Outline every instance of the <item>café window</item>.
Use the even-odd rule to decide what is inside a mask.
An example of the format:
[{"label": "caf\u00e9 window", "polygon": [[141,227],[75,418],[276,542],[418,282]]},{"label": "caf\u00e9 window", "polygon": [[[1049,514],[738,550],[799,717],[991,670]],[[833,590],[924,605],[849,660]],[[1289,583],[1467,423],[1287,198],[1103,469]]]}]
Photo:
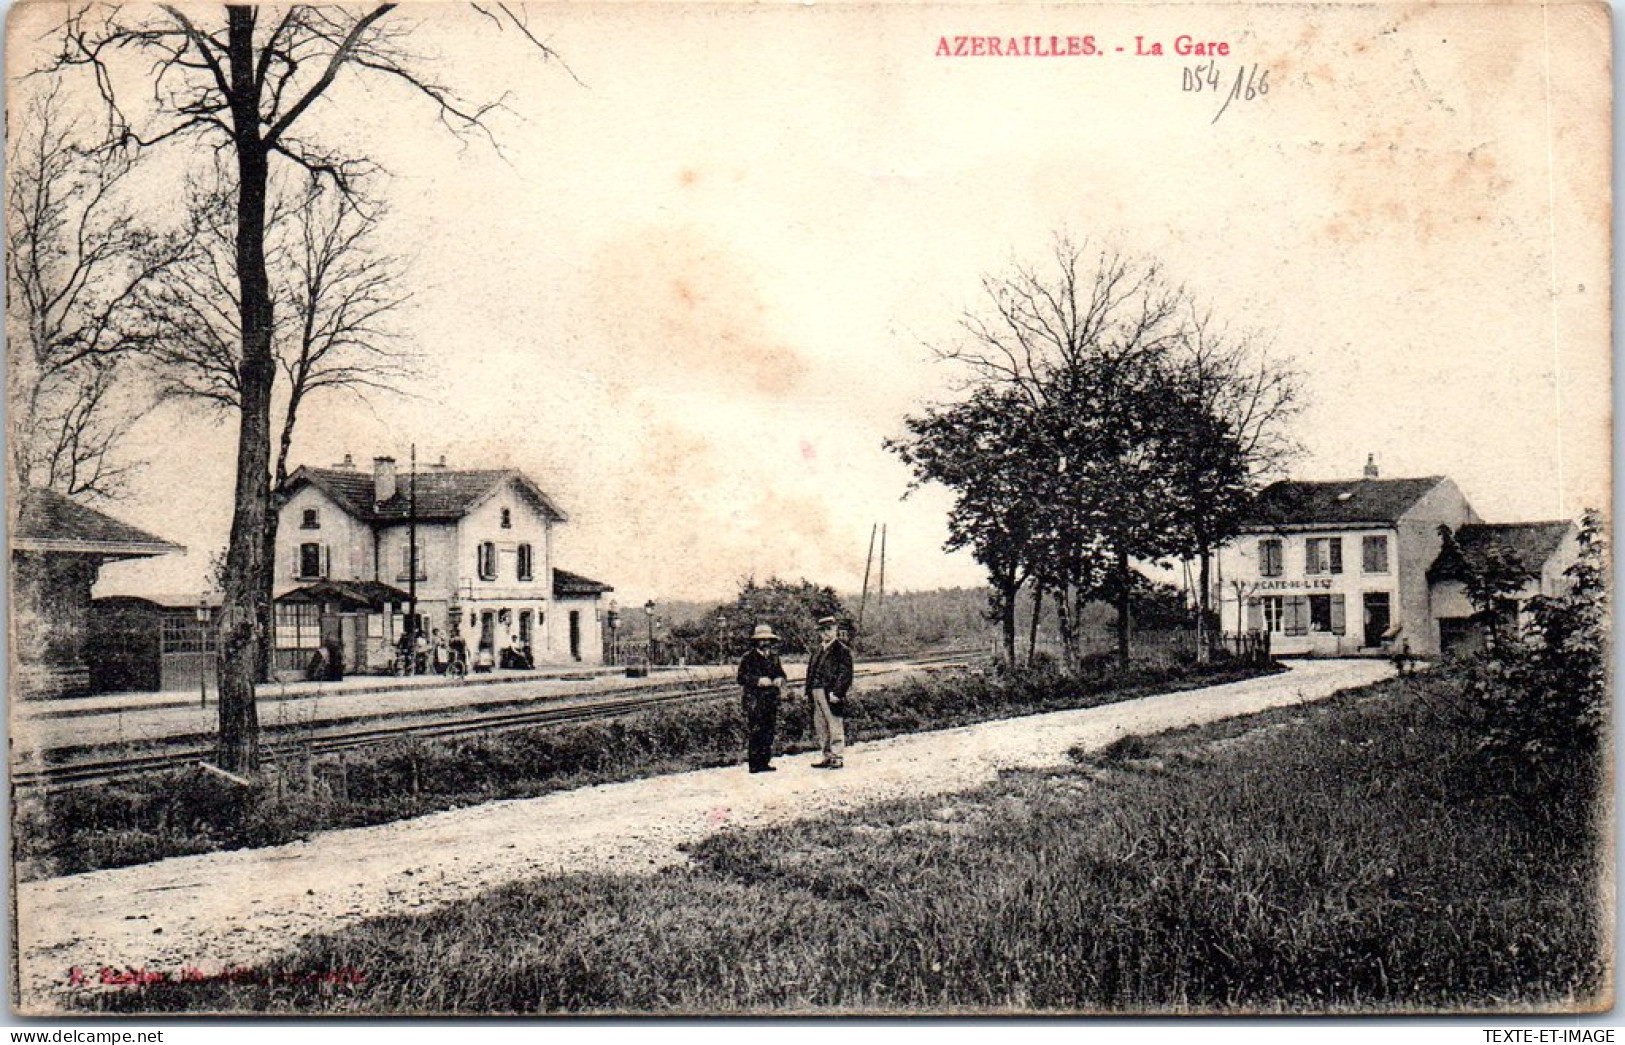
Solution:
[{"label": "caf\u00e9 window", "polygon": [[477,568],[479,577],[484,580],[496,580],[496,545],[492,542],[483,542],[478,546],[477,555]]},{"label": "caf\u00e9 window", "polygon": [[1345,598],[1342,594],[1334,595],[1311,595],[1307,597],[1309,622],[1309,631],[1314,632],[1328,632],[1339,635],[1346,634]]},{"label": "caf\u00e9 window", "polygon": [[1305,572],[1310,575],[1323,574],[1339,574],[1343,573],[1342,552],[1342,539],[1338,537],[1331,538],[1311,538],[1306,541],[1306,561]]},{"label": "caf\u00e9 window", "polygon": [[1278,634],[1283,632],[1285,616],[1285,599],[1281,596],[1265,596],[1253,598],[1249,602],[1249,626],[1252,631],[1265,631]]},{"label": "caf\u00e9 window", "polygon": [[532,580],[534,576],[532,544],[526,543],[520,543],[517,549],[517,578],[522,581]]},{"label": "caf\u00e9 window", "polygon": [[302,514],[301,529],[320,529],[318,509],[312,508],[308,508],[303,510]]},{"label": "caf\u00e9 window", "polygon": [[1277,539],[1264,539],[1259,541],[1258,549],[1260,577],[1278,577],[1282,575],[1283,569],[1282,540]]},{"label": "caf\u00e9 window", "polygon": [[1368,535],[1362,538],[1362,571],[1369,574],[1385,574],[1389,572],[1388,540],[1386,535]]}]

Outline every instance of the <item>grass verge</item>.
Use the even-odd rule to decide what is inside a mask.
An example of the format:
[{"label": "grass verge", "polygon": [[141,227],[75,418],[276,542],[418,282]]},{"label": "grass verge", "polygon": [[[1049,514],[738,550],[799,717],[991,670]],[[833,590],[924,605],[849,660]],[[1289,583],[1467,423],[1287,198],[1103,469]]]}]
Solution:
[{"label": "grass verge", "polygon": [[481,1012],[1038,1011],[1315,1012],[1548,1010],[1605,1006],[1611,949],[1601,790],[1580,785],[1537,796],[1484,767],[1455,679],[1439,674],[1382,683],[1328,702],[1118,744],[1053,771],[1015,773],[977,791],[882,804],[863,811],[764,831],[725,831],[694,849],[691,865],[647,877],[565,876],[522,883],[425,915],[382,918],[307,941],[276,967],[303,971],[298,983],[159,985],[80,998],[85,1007],[118,1011]]},{"label": "grass verge", "polygon": [[[14,858],[21,881],[127,865],[173,856],[286,843],[322,830],[375,824],[500,799],[532,797],[552,791],[740,762],[745,744],[738,697],[720,697],[598,721],[447,740],[403,740],[337,756],[293,755],[268,776],[263,787],[250,793],[194,769],[158,774],[135,781],[42,796],[19,794],[14,818]],[[858,695],[851,729],[862,740],[1059,709],[1087,707],[1167,691],[1232,681],[1259,673],[1254,668],[1140,663],[1122,673],[1102,659],[1077,679],[1041,669],[1008,677],[981,670],[911,679]],[[809,748],[811,728],[804,700],[786,699],[779,729],[780,749],[791,753]]]}]

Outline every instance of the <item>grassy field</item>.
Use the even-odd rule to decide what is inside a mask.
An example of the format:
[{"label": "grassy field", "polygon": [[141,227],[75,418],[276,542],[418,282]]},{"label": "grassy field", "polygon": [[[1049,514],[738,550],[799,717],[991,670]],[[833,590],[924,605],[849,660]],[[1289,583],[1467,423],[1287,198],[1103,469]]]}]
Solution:
[{"label": "grassy field", "polygon": [[[196,770],[177,771],[122,784],[56,793],[44,799],[19,793],[13,822],[15,863],[21,880],[141,863],[170,856],[286,843],[319,830],[375,824],[462,806],[742,761],[745,743],[738,696],[731,696],[593,722],[450,740],[405,740],[339,756],[292,758],[251,794]],[[1080,679],[1043,670],[1009,678],[981,670],[909,680],[855,697],[859,710],[850,727],[861,740],[1064,708],[1084,707],[1256,675],[1257,670],[1216,665],[1202,670],[1170,663],[1137,664],[1124,674],[1102,661]],[[810,727],[804,699],[786,699],[778,733],[782,751],[810,748]]]},{"label": "grassy field", "polygon": [[809,1010],[1300,1012],[1545,1009],[1603,1005],[1611,946],[1598,794],[1583,776],[1554,796],[1525,794],[1481,762],[1458,682],[1442,674],[1385,683],[1323,703],[1157,737],[1132,737],[1052,771],[1015,773],[975,792],[905,801],[786,828],[720,834],[697,848],[690,866],[648,877],[559,877],[524,883],[428,915],[379,919],[307,942],[276,967],[363,975],[361,984],[171,985],[84,998],[85,1006],[127,1010],[276,1010],[369,1012],[650,1011],[663,1013]]}]

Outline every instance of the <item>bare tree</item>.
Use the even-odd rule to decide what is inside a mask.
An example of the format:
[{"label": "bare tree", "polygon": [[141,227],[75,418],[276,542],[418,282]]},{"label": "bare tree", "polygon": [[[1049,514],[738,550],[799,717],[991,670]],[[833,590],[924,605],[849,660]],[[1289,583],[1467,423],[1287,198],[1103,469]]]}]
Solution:
[{"label": "bare tree", "polygon": [[[272,488],[280,488],[287,480],[289,456],[302,409],[312,397],[339,392],[361,395],[382,391],[401,393],[400,381],[414,373],[414,358],[390,318],[408,299],[404,260],[376,245],[383,207],[359,205],[356,199],[319,181],[301,178],[296,185],[274,192],[267,206],[266,259],[276,309],[272,344],[276,367],[272,399],[278,434]],[[193,190],[190,211],[194,249],[141,295],[141,307],[154,334],[150,351],[162,396],[194,399],[234,412],[242,408],[242,350],[232,202],[234,191],[216,181]],[[268,517],[268,538],[275,538],[275,512]]]},{"label": "bare tree", "polygon": [[[182,141],[218,151],[234,165],[236,307],[242,348],[236,378],[240,409],[237,468],[222,617],[219,758],[228,769],[252,769],[258,764],[258,726],[254,691],[264,634],[270,625],[271,568],[265,536],[270,504],[275,308],[267,262],[267,193],[273,161],[292,164],[349,192],[372,167],[365,159],[299,136],[316,102],[339,102],[348,83],[363,75],[403,84],[429,102],[441,122],[455,134],[490,136],[484,120],[501,102],[473,104],[430,77],[407,45],[414,26],[390,3],[360,7],[231,5],[218,9],[166,5],[154,8],[84,7],[69,15],[55,68],[83,67],[93,74],[114,141],[140,147]],[[520,11],[500,3],[472,8],[501,28],[513,28],[545,57],[554,53],[531,32]],[[347,112],[342,105],[328,104],[327,114]]]},{"label": "bare tree", "polygon": [[18,484],[48,486],[71,496],[115,497],[136,464],[119,460],[118,449],[139,407],[121,378],[126,358],[150,346],[150,335],[133,306],[144,288],[174,262],[186,246],[179,237],[159,235],[135,220],[120,194],[132,166],[125,156],[87,147],[61,96],[60,85],[54,84],[26,102],[8,137],[6,215],[8,338],[13,347],[7,376],[13,475]]},{"label": "bare tree", "polygon": [[1192,310],[1174,353],[1180,379],[1193,408],[1189,414],[1204,431],[1191,433],[1188,465],[1180,479],[1186,551],[1199,560],[1197,658],[1204,662],[1210,657],[1212,637],[1207,633],[1213,619],[1211,557],[1217,544],[1234,536],[1262,479],[1281,474],[1300,450],[1287,425],[1300,409],[1300,374],[1255,331],[1234,333],[1217,325],[1210,312]]}]

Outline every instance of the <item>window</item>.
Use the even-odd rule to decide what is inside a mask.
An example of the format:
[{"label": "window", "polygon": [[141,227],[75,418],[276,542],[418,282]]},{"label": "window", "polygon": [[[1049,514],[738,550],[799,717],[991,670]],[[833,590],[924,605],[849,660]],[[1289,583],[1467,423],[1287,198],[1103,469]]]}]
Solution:
[{"label": "window", "polygon": [[492,542],[483,542],[478,546],[477,567],[479,577],[484,580],[494,580],[496,576],[496,545]]},{"label": "window", "polygon": [[1311,538],[1306,541],[1306,563],[1305,572],[1310,575],[1321,574],[1342,574],[1342,538]]},{"label": "window", "polygon": [[1389,572],[1388,555],[1388,544],[1386,535],[1368,535],[1362,538],[1362,569],[1365,574],[1385,574]]},{"label": "window", "polygon": [[504,529],[512,529],[512,522],[511,509],[504,507],[500,513],[500,526]]},{"label": "window", "polygon": [[1284,608],[1285,599],[1281,596],[1263,596],[1249,600],[1249,626],[1252,631],[1266,631],[1279,634],[1283,631],[1285,613]]},{"label": "window", "polygon": [[326,556],[322,545],[313,542],[300,544],[296,575],[296,579],[318,579],[325,575],[325,562]]},{"label": "window", "polygon": [[320,644],[320,625],[319,606],[309,603],[280,603],[275,606],[275,641],[277,649],[316,649]]},{"label": "window", "polygon": [[161,619],[161,641],[160,649],[162,653],[212,653],[215,649],[215,629],[212,622],[198,622],[194,612],[189,610],[184,612],[166,612]]},{"label": "window", "polygon": [[1343,594],[1335,595],[1308,595],[1309,630],[1313,632],[1329,632],[1339,635],[1345,634],[1346,628],[1345,600]]},{"label": "window", "polygon": [[416,572],[415,580],[422,581],[427,579],[424,551],[422,543],[418,542],[416,546],[415,563],[412,553],[412,546],[404,543],[401,548],[401,558],[400,567],[397,579],[401,581],[411,579],[414,563]]},{"label": "window", "polygon": [[318,510],[314,508],[308,508],[303,510],[302,514],[301,529],[320,529]]},{"label": "window", "polygon": [[534,578],[532,545],[525,543],[520,543],[517,550],[517,578],[522,581],[530,581]]},{"label": "window", "polygon": [[1258,551],[1259,559],[1259,572],[1262,577],[1280,577],[1283,570],[1282,543],[1280,539],[1265,539],[1259,541]]}]

